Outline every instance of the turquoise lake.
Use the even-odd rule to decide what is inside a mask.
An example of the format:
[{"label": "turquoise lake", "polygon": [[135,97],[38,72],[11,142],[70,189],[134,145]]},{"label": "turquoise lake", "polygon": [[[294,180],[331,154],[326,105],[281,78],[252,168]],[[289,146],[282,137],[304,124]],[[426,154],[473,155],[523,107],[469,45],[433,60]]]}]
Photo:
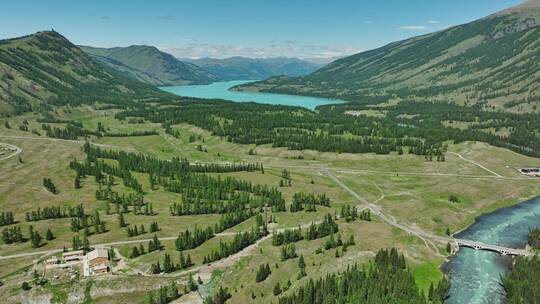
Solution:
[{"label": "turquoise lake", "polygon": [[[512,261],[511,257],[488,251],[475,250],[470,248],[461,247],[459,251],[443,268],[449,275],[451,283],[450,297],[445,303],[450,304],[500,304],[505,303],[505,297],[500,278],[510,269]],[[540,227],[540,197],[535,198],[512,207],[504,208],[488,214],[478,217],[475,223],[467,229],[455,236],[459,238],[516,248],[525,248],[529,228]]]},{"label": "turquoise lake", "polygon": [[321,105],[343,103],[344,101],[336,99],[332,99],[294,95],[252,92],[243,92],[229,91],[230,88],[237,85],[253,82],[253,80],[238,80],[236,81],[217,82],[207,85],[195,85],[181,86],[161,87],[162,90],[181,96],[208,99],[212,99],[216,98],[229,100],[237,102],[254,102],[268,104],[296,106],[300,106],[312,110]]}]

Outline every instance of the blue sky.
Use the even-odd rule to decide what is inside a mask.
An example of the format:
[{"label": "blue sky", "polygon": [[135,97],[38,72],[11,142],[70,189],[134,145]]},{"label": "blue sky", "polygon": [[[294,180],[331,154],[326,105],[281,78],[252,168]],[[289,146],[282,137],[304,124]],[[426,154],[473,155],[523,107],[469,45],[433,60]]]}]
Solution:
[{"label": "blue sky", "polygon": [[282,0],[261,1],[257,0],[235,0],[123,1],[108,0],[78,1],[51,0],[47,1],[0,0],[0,38],[9,38],[53,28],[77,44],[107,47],[137,44],[149,44],[172,53],[178,57],[199,57],[206,56],[223,58],[235,55],[254,57],[292,56],[307,58],[327,58],[346,55],[378,47],[393,41],[438,30],[474,20],[522,2],[522,0],[387,0],[372,1],[358,0],[354,1]]}]

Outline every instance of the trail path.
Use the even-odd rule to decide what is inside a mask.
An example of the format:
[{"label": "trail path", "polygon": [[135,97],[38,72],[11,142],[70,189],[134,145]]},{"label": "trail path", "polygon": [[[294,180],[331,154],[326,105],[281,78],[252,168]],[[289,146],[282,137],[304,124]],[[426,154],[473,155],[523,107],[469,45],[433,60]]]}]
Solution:
[{"label": "trail path", "polygon": [[466,158],[461,155],[461,154],[453,152],[446,152],[457,156],[461,159],[474,165],[496,176],[497,177],[503,178],[504,177],[495,172],[476,162],[472,160]]},{"label": "trail path", "polygon": [[0,157],[0,161],[5,160],[6,160],[20,154],[23,150],[20,148],[16,146],[11,144],[5,143],[0,142],[0,146],[6,146],[14,150],[14,152],[8,155]]}]

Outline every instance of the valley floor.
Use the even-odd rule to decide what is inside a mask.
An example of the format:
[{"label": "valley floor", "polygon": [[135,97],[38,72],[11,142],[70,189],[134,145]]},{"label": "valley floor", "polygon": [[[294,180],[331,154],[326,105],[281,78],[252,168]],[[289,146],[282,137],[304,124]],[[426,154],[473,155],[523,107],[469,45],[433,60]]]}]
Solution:
[{"label": "valley floor", "polygon": [[[212,173],[208,175],[225,177],[229,176],[278,188],[287,202],[287,211],[268,213],[276,221],[268,226],[272,232],[299,227],[305,230],[312,222],[319,223],[327,213],[336,218],[343,241],[354,235],[355,245],[340,253],[338,248],[315,253],[328,241],[328,237],[296,242],[296,253],[304,257],[308,276],[297,280],[297,259],[281,260],[280,247],[272,245],[272,236],[267,236],[237,253],[213,263],[203,263],[205,256],[223,242],[232,240],[237,232],[249,231],[255,223],[254,217],[222,232],[193,249],[184,250],[182,254],[189,254],[194,263],[193,267],[167,274],[149,274],[150,265],[170,254],[176,262],[179,254],[174,243],[180,231],[214,225],[221,217],[217,214],[171,216],[169,208],[171,203],[181,201],[181,195],[150,185],[148,174],[132,173],[143,187],[145,200],[152,203],[156,215],[148,216],[125,213],[125,220],[128,224],[149,227],[152,222],[158,222],[160,230],[156,233],[165,249],[130,259],[134,244],[148,244],[153,235],[149,233],[128,237],[125,228],[118,227],[116,214],[106,214],[105,203],[95,198],[100,187],[91,176],[81,180],[81,188],[74,188],[75,171],[68,167],[73,159],[84,160],[83,141],[55,139],[16,129],[27,119],[29,129],[44,133],[36,115],[28,115],[9,119],[11,130],[4,127],[4,120],[0,119],[0,147],[10,148],[7,156],[0,156],[0,212],[12,212],[25,235],[31,225],[43,235],[50,228],[55,238],[34,249],[29,242],[0,245],[0,297],[10,303],[29,303],[49,300],[56,303],[142,303],[146,291],[155,290],[173,281],[180,286],[186,286],[190,275],[202,280],[198,291],[183,296],[174,303],[197,303],[214,291],[216,286],[227,287],[232,294],[231,303],[275,303],[274,288],[278,281],[282,287],[290,280],[291,286],[288,292],[304,284],[307,280],[345,269],[350,265],[368,263],[380,248],[396,248],[405,255],[418,285],[425,290],[443,276],[439,269],[447,255],[446,244],[420,237],[389,225],[375,214],[371,221],[357,220],[348,222],[339,216],[342,206],[372,206],[401,225],[430,234],[444,236],[448,230],[453,233],[470,225],[478,215],[506,206],[512,205],[539,194],[540,179],[523,176],[517,169],[528,167],[540,167],[540,160],[477,142],[449,145],[445,162],[427,161],[423,157],[405,153],[404,155],[342,154],[311,151],[295,151],[263,145],[259,146],[234,144],[188,124],[171,126],[181,134],[178,138],[165,133],[159,124],[121,122],[113,118],[114,111],[96,111],[87,106],[60,113],[63,118],[82,122],[86,129],[96,130],[98,123],[112,132],[156,130],[159,135],[91,138],[91,143],[103,149],[142,153],[162,159],[185,156],[190,162],[223,163],[255,162],[264,164],[264,171],[221,173]],[[70,220],[65,218],[29,222],[25,220],[26,213],[52,206],[74,206],[82,203],[86,211],[98,210],[106,223],[108,232],[89,236],[90,246],[114,248],[117,253],[112,275],[88,278],[70,277],[63,272],[45,272],[44,260],[70,246],[74,234],[70,229]],[[315,212],[288,212],[294,194],[299,192],[325,194],[332,200],[329,207],[318,206]],[[20,289],[23,281],[32,281],[34,269],[45,276],[49,283],[27,291]],[[262,282],[255,282],[256,271],[263,263],[271,266],[272,274]],[[50,178],[59,190],[55,195],[43,187],[43,178]],[[291,186],[279,187],[284,169],[290,173]],[[132,189],[116,182],[111,188],[120,193],[130,193]]]}]

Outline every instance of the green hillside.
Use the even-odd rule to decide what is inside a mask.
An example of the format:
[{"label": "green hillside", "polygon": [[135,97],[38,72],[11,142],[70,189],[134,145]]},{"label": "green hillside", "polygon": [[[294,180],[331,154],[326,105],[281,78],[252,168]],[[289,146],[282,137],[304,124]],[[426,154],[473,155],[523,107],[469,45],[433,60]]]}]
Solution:
[{"label": "green hillside", "polygon": [[106,65],[124,73],[131,77],[149,84],[160,86],[175,85],[198,84],[207,84],[216,80],[215,76],[194,64],[180,61],[170,54],[162,52],[153,46],[135,45],[134,46],[110,48],[97,48],[85,46],[81,46],[81,49],[89,54],[98,61]]},{"label": "green hillside", "polygon": [[359,103],[409,99],[420,101],[449,101],[463,105],[470,104],[481,104],[487,109],[496,108],[514,112],[522,112],[540,111],[540,8],[540,1],[531,1],[525,4],[473,22],[426,35],[392,43],[380,48],[353,55],[336,61],[308,76],[296,78],[282,77],[272,78],[262,82],[237,88],[243,90],[254,90],[334,97],[340,98]]},{"label": "green hillside", "polygon": [[275,58],[249,58],[236,56],[224,59],[204,58],[193,60],[185,59],[203,68],[219,78],[221,80],[243,80],[254,79],[259,80],[279,75],[296,76],[302,76],[313,72],[322,66],[321,65],[296,58],[277,57]]},{"label": "green hillside", "polygon": [[108,103],[118,103],[163,94],[156,89],[123,76],[115,71],[104,68],[96,63],[87,55],[61,35],[53,31],[49,31],[18,38],[0,41],[0,113],[6,114],[26,112],[43,105],[55,105],[93,103],[97,101]]}]

